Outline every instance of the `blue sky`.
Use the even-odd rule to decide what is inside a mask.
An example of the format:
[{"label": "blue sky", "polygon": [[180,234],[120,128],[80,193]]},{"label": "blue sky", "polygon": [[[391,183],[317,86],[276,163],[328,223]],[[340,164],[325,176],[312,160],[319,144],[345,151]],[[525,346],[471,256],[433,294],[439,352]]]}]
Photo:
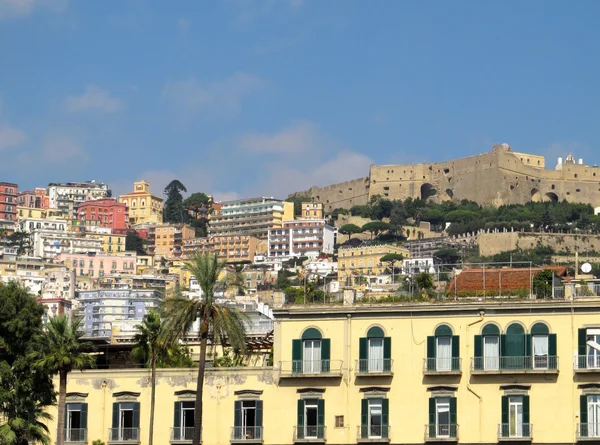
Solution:
[{"label": "blue sky", "polygon": [[52,182],[93,179],[106,182],[118,193],[130,190],[132,180],[147,179],[158,194],[170,179],[178,178],[192,191],[204,191],[222,199],[260,195],[283,197],[289,192],[367,175],[369,163],[421,162],[450,159],[488,151],[496,143],[508,142],[514,150],[546,155],[548,164],[571,152],[589,164],[600,163],[600,58],[598,54],[600,1],[364,1],[292,0],[150,1],[0,0],[0,180],[18,182],[23,189]]}]

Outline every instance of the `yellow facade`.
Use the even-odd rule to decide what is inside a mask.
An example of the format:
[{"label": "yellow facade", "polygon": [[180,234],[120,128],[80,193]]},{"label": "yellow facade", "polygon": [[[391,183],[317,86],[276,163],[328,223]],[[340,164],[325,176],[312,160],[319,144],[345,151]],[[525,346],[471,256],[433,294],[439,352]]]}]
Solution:
[{"label": "yellow facade", "polygon": [[103,237],[102,252],[114,254],[117,253],[125,252],[125,245],[126,235],[114,234],[103,234],[102,237]]},{"label": "yellow facade", "polygon": [[150,193],[150,183],[143,181],[134,182],[134,192],[119,196],[119,202],[126,204],[128,208],[129,220],[131,225],[143,223],[155,223],[159,224],[163,222],[162,213],[163,199]]},{"label": "yellow facade", "polygon": [[341,248],[338,251],[338,281],[345,283],[352,284],[357,276],[379,275],[383,273],[390,265],[379,260],[388,253],[400,254],[405,258],[410,258],[410,253],[407,248],[390,245],[373,245],[367,246]]},{"label": "yellow facade", "polygon": [[[578,369],[589,360],[574,359],[586,334],[600,332],[600,301],[548,301],[481,301],[465,303],[291,307],[275,310],[274,367],[209,369],[205,379],[203,437],[204,444],[257,443],[247,436],[238,441],[231,438],[236,402],[258,400],[262,409],[261,444],[317,443],[352,444],[367,442],[415,444],[437,442],[490,444],[514,439],[548,444],[577,442],[581,397],[599,396],[600,359],[592,369]],[[150,394],[149,370],[109,369],[70,373],[67,390],[71,403],[88,403],[87,443],[99,439],[111,444],[122,443],[109,439],[114,403],[139,403],[139,440],[129,440],[128,444],[147,444]],[[535,369],[531,361],[523,361],[521,366],[479,369],[474,366],[475,345],[480,343],[482,334],[496,330],[503,335],[501,343],[517,341],[506,337],[517,326],[522,327],[524,341],[540,344],[528,336],[546,328],[552,339],[545,356],[537,355]],[[174,411],[177,402],[193,400],[196,387],[195,370],[165,369],[157,372],[155,443],[173,443]],[[529,401],[526,437],[498,437],[499,426],[503,421],[503,397]],[[389,438],[361,438],[362,406],[369,401],[387,401]],[[390,367],[374,371],[360,364],[362,339],[379,330],[388,346]],[[455,419],[447,425],[455,425],[449,438],[428,438],[432,398],[436,402],[453,398]],[[298,407],[306,407],[314,402],[324,429],[321,439],[308,440],[297,437]],[[456,366],[446,369],[428,368],[429,349],[436,339],[447,336],[451,339]],[[300,351],[310,351],[312,346],[302,341],[318,339],[322,347],[318,368],[305,356],[293,365],[295,342],[301,342]],[[326,342],[329,346],[329,359],[323,358]],[[444,360],[434,353],[433,360]]]},{"label": "yellow facade", "polygon": [[298,219],[315,219],[320,220],[324,219],[324,212],[322,203],[312,202],[301,202],[301,214],[297,215]]},{"label": "yellow facade", "polygon": [[47,219],[65,219],[63,212],[55,209],[48,209],[34,208],[22,206],[18,206],[17,211],[18,219],[32,218]]}]

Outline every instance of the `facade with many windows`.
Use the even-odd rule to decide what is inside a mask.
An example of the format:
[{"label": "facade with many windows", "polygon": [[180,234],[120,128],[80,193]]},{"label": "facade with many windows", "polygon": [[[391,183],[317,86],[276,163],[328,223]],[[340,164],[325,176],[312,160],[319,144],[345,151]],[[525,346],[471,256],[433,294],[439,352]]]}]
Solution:
[{"label": "facade with many windows", "polygon": [[[600,441],[600,301],[587,299],[575,301],[541,300],[507,300],[411,304],[283,307],[275,310],[273,367],[207,368],[204,391],[203,443],[217,444],[260,443],[269,444],[317,443],[338,444],[382,443],[413,444],[436,442],[492,444],[513,441],[550,444]],[[128,444],[147,443],[150,394],[149,369],[108,369],[72,373],[66,390],[75,415],[65,434],[115,444],[126,440]],[[157,371],[155,443],[190,443],[194,425],[195,369],[163,369]],[[94,423],[83,420],[86,412],[95,412]]]}]

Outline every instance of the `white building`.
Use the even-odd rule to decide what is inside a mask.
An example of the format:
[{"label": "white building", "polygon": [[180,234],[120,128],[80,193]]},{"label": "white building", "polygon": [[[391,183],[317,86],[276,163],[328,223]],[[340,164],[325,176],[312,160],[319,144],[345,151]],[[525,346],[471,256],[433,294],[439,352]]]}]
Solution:
[{"label": "white building", "polygon": [[77,182],[73,182],[57,184],[51,183],[48,187],[49,207],[53,209],[59,209],[65,214],[72,215],[74,219],[77,219],[77,208],[82,202],[99,199],[106,198],[109,192],[108,185],[91,181],[81,183]]},{"label": "white building", "polygon": [[326,224],[325,220],[304,219],[304,220],[285,221],[282,228],[270,228],[268,235],[268,256],[272,258],[283,258],[300,257],[305,256],[311,258],[317,258],[321,253],[332,254],[334,249],[336,234],[336,229]]},{"label": "white building", "polygon": [[41,257],[45,259],[52,259],[56,256],[62,253],[81,254],[86,254],[90,252],[98,253],[102,252],[102,237],[98,235],[82,234],[78,234],[71,232],[62,232],[55,230],[36,229],[31,234],[33,250],[33,255]]},{"label": "white building", "polygon": [[424,258],[412,258],[404,259],[402,263],[402,273],[406,275],[410,275],[417,274],[425,272],[428,273],[432,273],[432,271],[437,271],[437,267],[435,266],[433,257],[428,257]]}]

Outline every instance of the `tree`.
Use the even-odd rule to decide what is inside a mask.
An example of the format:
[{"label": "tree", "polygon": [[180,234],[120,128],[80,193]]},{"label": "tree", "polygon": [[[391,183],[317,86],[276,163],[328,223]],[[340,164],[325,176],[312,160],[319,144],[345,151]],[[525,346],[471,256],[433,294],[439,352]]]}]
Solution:
[{"label": "tree", "polygon": [[55,394],[50,375],[47,370],[32,366],[28,355],[38,347],[36,340],[42,332],[42,316],[45,309],[21,286],[14,281],[7,284],[0,283],[0,405],[2,413],[0,417],[0,444],[5,445],[27,445],[29,441],[47,444],[51,442],[48,429],[44,422],[49,418],[45,409],[55,403]]},{"label": "tree", "polygon": [[13,247],[17,247],[17,254],[20,255],[31,253],[32,249],[31,235],[27,232],[15,231],[7,237],[8,246]]},{"label": "tree", "polygon": [[234,350],[245,351],[245,323],[248,317],[237,308],[217,303],[214,295],[219,276],[224,269],[225,263],[220,261],[217,254],[207,252],[198,254],[190,261],[185,263],[185,267],[196,279],[202,291],[203,297],[190,299],[179,296],[166,300],[163,307],[166,318],[165,334],[172,339],[184,336],[198,319],[199,323],[198,333],[200,338],[200,351],[195,408],[193,445],[200,445],[201,438],[203,406],[202,402],[207,344],[209,337],[213,343],[227,339]]},{"label": "tree", "polygon": [[135,251],[139,255],[147,255],[145,248],[145,241],[135,230],[131,230],[126,233],[125,246],[125,250],[130,251]]},{"label": "tree", "polygon": [[379,235],[379,233],[385,230],[391,230],[391,225],[387,223],[380,221],[373,221],[368,223],[367,223],[362,226],[362,231],[364,232],[366,231],[371,233],[371,240],[375,235],[375,237]]},{"label": "tree", "polygon": [[288,197],[285,201],[294,203],[294,215],[301,215],[302,213],[302,203],[305,202],[312,202],[313,200],[310,195],[306,194],[295,194],[295,195]]},{"label": "tree", "polygon": [[346,224],[342,226],[341,226],[339,230],[338,229],[339,233],[348,235],[348,240],[350,240],[353,233],[354,234],[361,233],[362,229],[358,226],[354,224]]},{"label": "tree", "polygon": [[29,357],[35,367],[45,370],[51,374],[59,374],[59,386],[57,432],[56,445],[63,445],[65,437],[65,418],[67,381],[68,373],[75,369],[81,370],[95,365],[95,359],[89,352],[93,349],[91,343],[82,341],[83,332],[80,328],[82,320],[78,318],[70,320],[67,315],[59,315],[50,319],[46,327],[46,332],[37,337],[38,348],[30,353]]},{"label": "tree", "polygon": [[426,292],[434,288],[434,284],[432,275],[426,272],[422,272],[415,276],[415,282],[418,289],[422,292]]},{"label": "tree", "polygon": [[441,248],[434,253],[434,257],[436,257],[444,264],[454,264],[458,263],[461,258],[460,252],[454,249],[450,248]]},{"label": "tree", "polygon": [[552,288],[553,284],[554,272],[551,270],[546,269],[539,272],[533,277],[533,290],[535,293],[537,298],[547,298],[552,296]]},{"label": "tree", "polygon": [[164,189],[164,193],[167,197],[164,204],[164,221],[171,223],[181,223],[185,222],[184,213],[182,192],[187,192],[186,188],[179,180],[175,179],[170,182]]},{"label": "tree", "polygon": [[392,271],[392,283],[394,282],[395,264],[396,263],[403,260],[403,255],[395,253],[388,253],[380,258],[380,262],[389,264]]}]

